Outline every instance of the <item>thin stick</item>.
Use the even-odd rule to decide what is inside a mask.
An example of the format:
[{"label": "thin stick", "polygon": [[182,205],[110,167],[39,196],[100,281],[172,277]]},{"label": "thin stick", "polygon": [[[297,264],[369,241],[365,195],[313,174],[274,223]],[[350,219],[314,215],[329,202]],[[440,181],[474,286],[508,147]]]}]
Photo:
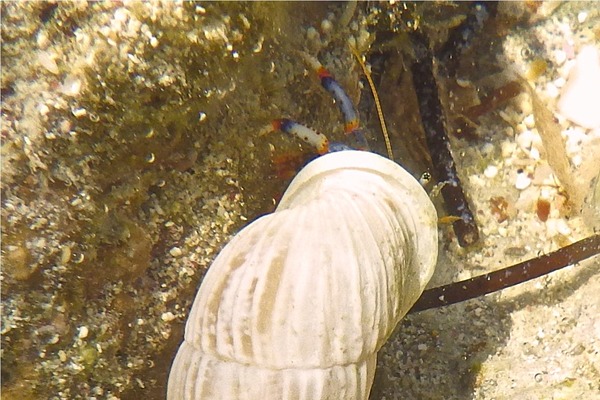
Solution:
[{"label": "thin stick", "polygon": [[449,214],[461,218],[453,223],[453,228],[460,246],[465,247],[476,243],[479,239],[479,234],[473,213],[470,209],[460,181],[450,147],[443,108],[439,98],[437,84],[434,73],[434,62],[433,55],[429,47],[429,40],[421,31],[413,31],[410,36],[416,58],[411,68],[414,87],[418,102],[420,115],[427,145],[431,157],[434,177],[440,183],[445,183],[440,189]]},{"label": "thin stick", "polygon": [[514,265],[509,267],[486,274],[435,288],[425,290],[419,299],[411,309],[409,313],[450,305],[504,289],[544,275],[594,256],[600,254],[600,234],[596,234],[547,254]]},{"label": "thin stick", "polygon": [[384,138],[387,152],[389,159],[394,160],[392,148],[384,118],[382,109],[377,91],[370,75],[364,63],[361,58],[361,56],[358,52],[353,46],[349,45],[350,50],[353,53],[362,69],[369,84],[375,103],[380,124]]}]

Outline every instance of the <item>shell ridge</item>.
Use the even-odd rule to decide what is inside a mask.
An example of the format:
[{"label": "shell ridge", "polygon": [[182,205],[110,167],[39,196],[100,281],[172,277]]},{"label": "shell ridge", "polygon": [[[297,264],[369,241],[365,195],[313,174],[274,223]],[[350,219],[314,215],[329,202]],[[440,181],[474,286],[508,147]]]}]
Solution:
[{"label": "shell ridge", "polygon": [[[372,313],[375,317],[371,320],[373,325],[369,327],[372,332],[378,332],[381,326],[384,313],[388,314],[387,307],[387,302],[384,301],[387,290],[381,290],[382,286],[388,288],[388,278],[387,267],[385,271],[381,271],[381,266],[367,265],[361,268],[362,272],[369,275],[367,281],[374,294],[373,299],[369,303],[374,301]],[[364,204],[359,205],[357,201],[348,201],[348,205],[353,208],[355,215],[362,220],[362,225],[366,227],[365,231],[361,233],[360,237],[356,239],[366,245],[365,247],[371,249],[376,249],[379,255],[379,259],[383,259],[383,253],[381,248],[377,246],[378,240],[377,236],[371,226],[365,213],[365,209]],[[372,349],[375,349],[377,344],[374,342]],[[361,293],[364,292],[364,287],[361,286]],[[367,243],[367,239],[366,234],[368,236],[370,243]],[[374,337],[378,336],[371,333],[370,336]],[[367,316],[371,310],[366,310]],[[379,286],[378,282],[384,284]]]}]

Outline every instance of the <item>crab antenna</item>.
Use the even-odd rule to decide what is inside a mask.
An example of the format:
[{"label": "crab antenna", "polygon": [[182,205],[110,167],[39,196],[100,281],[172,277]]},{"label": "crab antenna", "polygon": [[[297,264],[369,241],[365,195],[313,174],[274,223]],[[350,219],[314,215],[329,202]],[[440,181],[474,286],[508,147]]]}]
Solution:
[{"label": "crab antenna", "polygon": [[394,156],[383,112],[378,93],[369,71],[367,67],[363,61],[361,56],[356,48],[349,44],[350,51],[353,53],[362,70],[367,81],[370,87],[371,91],[375,104],[382,132],[385,142],[386,148],[388,155],[388,159],[394,160]]},{"label": "crab antenna", "polygon": [[334,78],[330,72],[315,58],[303,52],[299,52],[305,60],[316,72],[320,79],[322,85],[332,96],[335,100],[344,118],[344,126],[345,134],[352,137],[358,149],[365,150],[369,149],[368,143],[363,132],[359,127],[359,117],[353,103],[342,87]]}]

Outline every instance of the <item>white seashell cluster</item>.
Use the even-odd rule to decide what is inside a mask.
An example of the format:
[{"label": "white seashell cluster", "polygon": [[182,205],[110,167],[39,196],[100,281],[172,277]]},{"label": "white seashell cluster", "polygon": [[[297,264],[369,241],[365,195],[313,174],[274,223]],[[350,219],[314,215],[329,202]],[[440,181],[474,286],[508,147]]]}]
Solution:
[{"label": "white seashell cluster", "polygon": [[202,282],[187,322],[184,340],[173,363],[168,382],[167,399],[368,399],[374,375],[377,352],[389,337],[397,324],[419,297],[434,271],[437,255],[437,217],[434,206],[418,182],[396,163],[372,153],[356,151],[343,151],[325,155],[308,164],[292,182],[275,212],[258,219],[238,233],[217,257]]}]

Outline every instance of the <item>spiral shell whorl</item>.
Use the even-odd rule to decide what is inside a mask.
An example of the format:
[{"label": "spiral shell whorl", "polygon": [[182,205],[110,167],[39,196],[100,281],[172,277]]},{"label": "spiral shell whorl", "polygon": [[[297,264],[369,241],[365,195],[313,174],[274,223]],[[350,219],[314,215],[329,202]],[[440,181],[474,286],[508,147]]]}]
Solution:
[{"label": "spiral shell whorl", "polygon": [[[208,272],[196,297],[186,328],[185,338],[173,366],[169,380],[169,398],[246,398],[254,386],[261,398],[285,398],[292,393],[306,393],[305,398],[367,398],[372,383],[376,354],[399,321],[420,295],[433,271],[437,254],[437,217],[431,202],[416,180],[395,163],[371,153],[347,151],[326,155],[314,161],[301,171],[291,184],[276,211],[257,220],[238,233],[219,255]],[[216,386],[239,387],[236,397],[217,391]],[[195,396],[201,390],[215,395]],[[339,397],[342,390],[348,390],[348,396]]]},{"label": "spiral shell whorl", "polygon": [[290,398],[307,400],[322,399],[338,400],[343,399],[363,399],[368,395],[373,379],[376,363],[376,354],[358,363],[324,368],[296,369],[272,369],[222,360],[202,353],[196,350],[188,342],[183,342],[175,362],[178,368],[173,370],[169,379],[169,388],[168,399],[218,399],[227,400],[286,399]]}]

